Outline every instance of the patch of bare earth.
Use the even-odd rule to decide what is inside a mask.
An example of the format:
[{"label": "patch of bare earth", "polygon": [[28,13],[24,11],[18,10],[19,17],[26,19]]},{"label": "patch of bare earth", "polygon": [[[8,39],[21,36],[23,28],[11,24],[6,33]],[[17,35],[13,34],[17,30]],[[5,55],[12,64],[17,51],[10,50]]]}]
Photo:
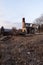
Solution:
[{"label": "patch of bare earth", "polygon": [[0,65],[43,65],[43,35],[34,35],[32,36],[27,36],[29,37],[25,36],[27,37],[23,36],[25,37],[21,36],[13,36],[9,38],[8,36],[8,39],[4,39],[0,41]]}]

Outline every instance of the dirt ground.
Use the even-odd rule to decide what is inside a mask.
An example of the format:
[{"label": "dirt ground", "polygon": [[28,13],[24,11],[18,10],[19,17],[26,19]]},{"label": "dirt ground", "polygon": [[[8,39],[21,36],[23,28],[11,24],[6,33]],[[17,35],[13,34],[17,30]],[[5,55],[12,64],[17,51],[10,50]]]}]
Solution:
[{"label": "dirt ground", "polygon": [[43,35],[30,35],[26,36],[14,36],[8,37],[4,39],[0,40],[0,65],[43,65]]}]

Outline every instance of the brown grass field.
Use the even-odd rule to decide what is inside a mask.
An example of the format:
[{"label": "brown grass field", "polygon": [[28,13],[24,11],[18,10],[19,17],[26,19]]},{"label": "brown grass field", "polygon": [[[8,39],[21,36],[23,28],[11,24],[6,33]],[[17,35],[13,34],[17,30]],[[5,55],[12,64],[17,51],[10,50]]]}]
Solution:
[{"label": "brown grass field", "polygon": [[43,35],[29,35],[27,36],[10,36],[3,38],[0,37],[1,41],[0,39],[0,65],[43,65]]}]

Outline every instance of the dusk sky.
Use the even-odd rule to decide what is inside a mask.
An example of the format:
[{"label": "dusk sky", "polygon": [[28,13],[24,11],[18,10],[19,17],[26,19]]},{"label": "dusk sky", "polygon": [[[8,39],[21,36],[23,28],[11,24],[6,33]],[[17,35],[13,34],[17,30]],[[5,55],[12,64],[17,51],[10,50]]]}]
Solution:
[{"label": "dusk sky", "polygon": [[[42,14],[43,14],[43,0],[0,0],[0,27],[3,26],[7,28],[10,28],[15,26],[16,27],[20,27],[19,23],[23,22],[22,21],[22,18],[25,17],[26,21],[26,22],[31,23],[38,17]],[[17,23],[17,24],[16,25],[16,23]]]}]

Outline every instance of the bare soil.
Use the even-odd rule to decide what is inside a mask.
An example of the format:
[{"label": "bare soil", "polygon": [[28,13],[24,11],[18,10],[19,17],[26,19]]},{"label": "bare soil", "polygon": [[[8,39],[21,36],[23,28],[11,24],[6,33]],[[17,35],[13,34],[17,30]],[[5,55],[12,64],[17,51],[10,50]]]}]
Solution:
[{"label": "bare soil", "polygon": [[43,35],[30,35],[26,36],[12,36],[5,38],[1,40],[0,41],[0,65],[43,65]]}]

